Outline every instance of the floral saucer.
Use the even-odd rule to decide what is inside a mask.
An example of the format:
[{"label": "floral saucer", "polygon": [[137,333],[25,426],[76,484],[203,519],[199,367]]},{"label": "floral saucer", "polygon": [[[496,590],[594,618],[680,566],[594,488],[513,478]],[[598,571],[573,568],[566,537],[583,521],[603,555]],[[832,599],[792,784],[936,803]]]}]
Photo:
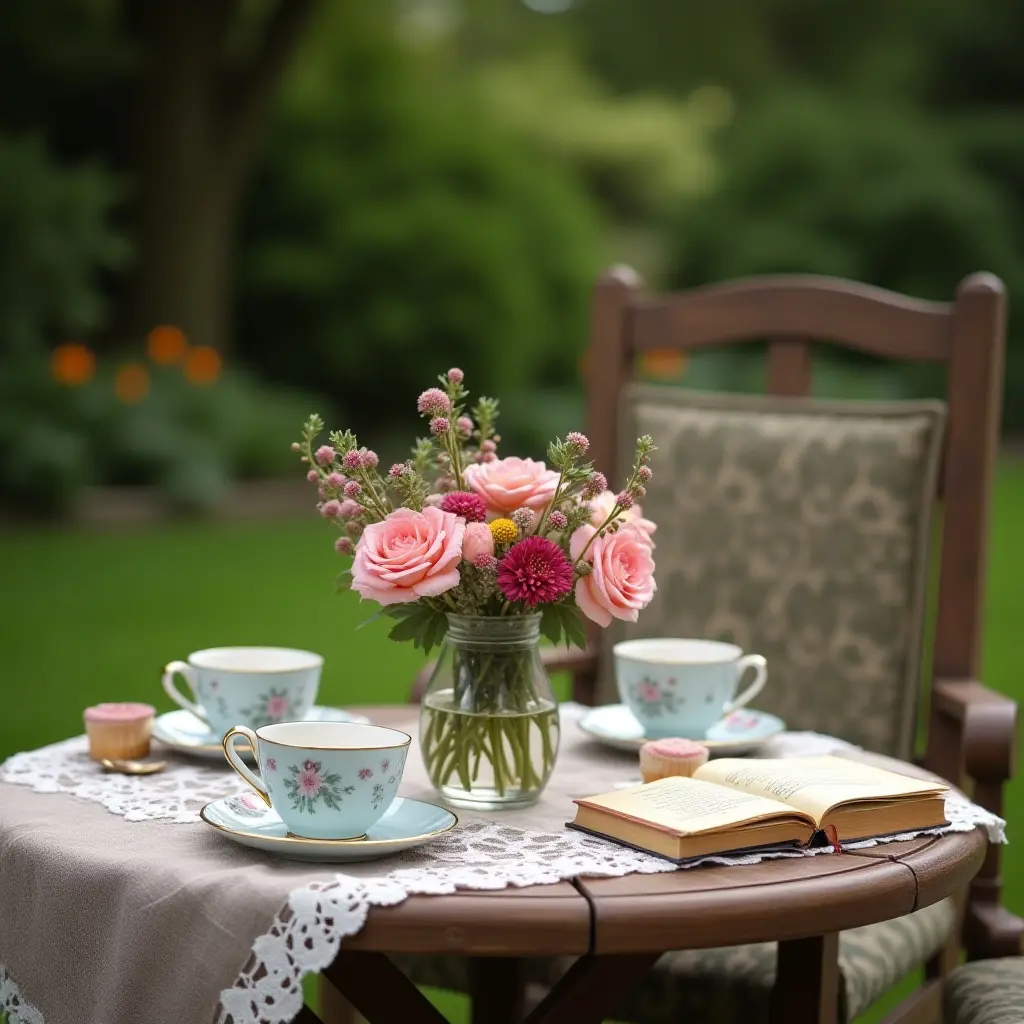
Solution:
[{"label": "floral saucer", "polygon": [[[204,723],[190,712],[185,710],[177,710],[156,716],[151,735],[165,745],[182,753],[203,758],[223,761],[224,755],[221,744],[221,738]],[[315,705],[306,716],[306,721],[369,723],[369,718],[339,709]],[[239,742],[236,748],[242,756],[251,757],[251,751],[247,743]]]},{"label": "floral saucer", "polygon": [[398,797],[379,821],[368,830],[364,839],[335,840],[307,839],[289,833],[279,816],[251,792],[236,796],[217,799],[204,806],[200,813],[202,820],[236,843],[293,860],[339,863],[375,860],[423,845],[452,830],[459,823],[456,815],[443,807],[423,801]]},{"label": "floral saucer", "polygon": [[[734,712],[710,727],[701,742],[709,748],[712,757],[741,755],[749,752],[765,741],[785,730],[785,723],[776,716],[745,707]],[[629,709],[623,704],[613,704],[595,708],[584,715],[578,726],[589,735],[603,744],[623,750],[636,751],[646,740],[641,726]]]}]

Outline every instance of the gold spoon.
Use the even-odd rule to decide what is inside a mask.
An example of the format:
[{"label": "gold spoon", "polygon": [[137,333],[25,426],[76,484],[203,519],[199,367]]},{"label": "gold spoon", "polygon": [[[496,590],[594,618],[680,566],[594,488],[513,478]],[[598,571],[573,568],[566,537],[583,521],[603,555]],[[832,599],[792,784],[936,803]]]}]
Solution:
[{"label": "gold spoon", "polygon": [[99,762],[106,771],[117,772],[128,775],[148,775],[162,771],[166,766],[166,761],[139,761],[124,759],[114,759],[104,758]]}]

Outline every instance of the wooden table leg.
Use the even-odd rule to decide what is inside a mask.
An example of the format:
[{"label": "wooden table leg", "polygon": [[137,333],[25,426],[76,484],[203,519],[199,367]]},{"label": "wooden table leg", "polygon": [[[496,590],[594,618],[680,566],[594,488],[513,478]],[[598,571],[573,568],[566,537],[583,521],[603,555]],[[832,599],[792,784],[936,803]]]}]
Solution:
[{"label": "wooden table leg", "polygon": [[614,1016],[614,1012],[625,995],[642,980],[660,957],[661,953],[643,953],[618,955],[586,955],[577,960],[552,989],[547,996],[526,1019],[525,1024],[599,1024],[607,1018]]},{"label": "wooden table leg", "polygon": [[332,964],[322,972],[337,988],[340,992],[370,1024],[449,1024],[445,1019],[397,966],[384,953],[348,951],[343,949]]},{"label": "wooden table leg", "polygon": [[319,978],[320,1008],[320,1014],[323,1024],[360,1024],[360,1017],[351,1004],[338,990],[334,984],[322,974]]},{"label": "wooden table leg", "polygon": [[472,1024],[522,1024],[525,1014],[526,975],[524,962],[521,958],[507,957],[474,957],[469,960]]},{"label": "wooden table leg", "polygon": [[823,936],[780,942],[778,946],[778,960],[776,980],[772,994],[771,1017],[773,1024],[837,1024],[839,988],[838,945],[838,932]]}]

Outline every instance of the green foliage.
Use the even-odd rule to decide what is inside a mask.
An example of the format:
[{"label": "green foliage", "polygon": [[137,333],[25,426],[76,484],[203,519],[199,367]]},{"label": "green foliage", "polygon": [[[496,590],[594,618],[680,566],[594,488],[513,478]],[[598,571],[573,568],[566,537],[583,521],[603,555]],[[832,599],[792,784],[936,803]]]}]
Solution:
[{"label": "green foliage", "polygon": [[[895,103],[856,102],[802,89],[778,94],[745,110],[724,142],[722,182],[717,192],[703,202],[686,206],[677,220],[671,282],[682,287],[756,273],[815,272],[866,281],[914,295],[948,301],[963,275],[985,268],[1004,278],[1012,294],[1024,295],[1024,256],[1019,239],[1018,216],[1012,196],[973,162],[959,134],[921,113]],[[1024,333],[1012,338],[1009,365],[1011,380],[1021,380]],[[936,380],[916,372],[904,380],[906,390],[934,389]],[[1007,412],[1024,415],[1024,392],[1008,393]]]},{"label": "green foliage", "polygon": [[412,641],[414,647],[422,650],[427,656],[433,648],[440,645],[444,638],[447,628],[447,617],[444,611],[425,603],[417,602],[406,604],[399,604],[388,606],[383,610],[386,615],[398,620],[389,633],[389,639],[399,642]]},{"label": "green foliage", "polygon": [[424,58],[402,50],[371,13],[332,8],[286,95],[256,182],[246,226],[241,273],[242,332],[249,361],[270,376],[321,388],[342,400],[360,427],[413,415],[407,396],[424,388],[423,352],[435,366],[462,366],[478,391],[504,393],[543,381],[572,379],[584,340],[590,288],[600,262],[595,214],[569,170],[508,128],[454,76],[437,73]]},{"label": "green foliage", "polygon": [[296,420],[309,408],[310,396],[271,387],[240,371],[228,372],[212,386],[191,386],[175,368],[151,369],[151,392],[136,405],[119,402],[114,389],[115,362],[102,362],[94,380],[78,388],[65,388],[52,382],[45,358],[26,360],[18,377],[4,382],[0,408],[0,448],[6,455],[0,463],[0,502],[27,510],[56,513],[66,509],[83,487],[91,483],[157,486],[174,506],[189,512],[209,508],[221,498],[233,480],[294,475],[294,456],[289,447]]},{"label": "green foliage", "polygon": [[100,285],[100,275],[123,265],[127,252],[125,242],[111,225],[111,214],[118,196],[113,178],[97,164],[60,167],[37,139],[0,137],[0,294],[0,377],[13,377],[21,370],[20,361],[49,347],[55,338],[61,340],[92,330],[102,323],[105,307]]},{"label": "green foliage", "polygon": [[582,649],[586,647],[587,635],[579,609],[571,603],[553,603],[544,605],[542,609],[541,630],[543,635],[555,645],[564,642],[566,647],[575,646]]}]

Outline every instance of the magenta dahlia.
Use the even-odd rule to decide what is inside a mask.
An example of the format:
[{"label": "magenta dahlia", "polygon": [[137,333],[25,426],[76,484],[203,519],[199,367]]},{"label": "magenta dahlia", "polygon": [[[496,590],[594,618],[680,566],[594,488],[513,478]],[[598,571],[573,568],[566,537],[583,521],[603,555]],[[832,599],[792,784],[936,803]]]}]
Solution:
[{"label": "magenta dahlia", "polygon": [[496,581],[499,588],[509,601],[521,601],[531,608],[538,604],[556,601],[571,590],[573,582],[573,571],[567,557],[558,545],[546,538],[532,536],[512,546],[499,563]]},{"label": "magenta dahlia", "polygon": [[487,515],[487,505],[485,500],[477,493],[462,491],[453,491],[446,494],[441,504],[442,510],[462,517],[468,522],[485,522]]}]

